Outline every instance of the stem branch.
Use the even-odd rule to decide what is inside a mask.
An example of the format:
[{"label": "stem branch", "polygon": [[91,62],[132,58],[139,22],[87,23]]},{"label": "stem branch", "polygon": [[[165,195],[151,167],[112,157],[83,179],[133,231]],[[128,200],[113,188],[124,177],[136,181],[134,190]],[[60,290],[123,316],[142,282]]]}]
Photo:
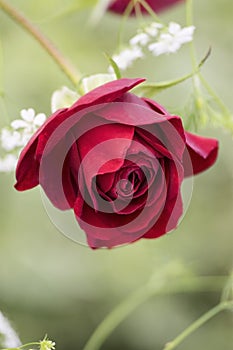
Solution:
[{"label": "stem branch", "polygon": [[155,295],[173,294],[178,293],[200,291],[198,292],[215,291],[219,291],[222,287],[225,281],[225,277],[219,276],[211,276],[209,277],[193,277],[185,278],[178,284],[174,282],[174,285],[170,283],[168,284],[164,280],[165,284],[159,285],[154,286],[154,284],[149,283],[138,290],[131,295],[123,301],[114,309],[109,313],[106,317],[98,326],[87,342],[83,349],[84,350],[99,350],[109,335],[115,330],[117,326],[129,316],[136,308],[147,300],[151,297]]},{"label": "stem branch", "polygon": [[199,328],[207,322],[216,315],[222,311],[228,309],[233,306],[233,302],[222,302],[207,312],[198,319],[188,327],[172,341],[166,344],[164,350],[173,350],[190,335]]}]

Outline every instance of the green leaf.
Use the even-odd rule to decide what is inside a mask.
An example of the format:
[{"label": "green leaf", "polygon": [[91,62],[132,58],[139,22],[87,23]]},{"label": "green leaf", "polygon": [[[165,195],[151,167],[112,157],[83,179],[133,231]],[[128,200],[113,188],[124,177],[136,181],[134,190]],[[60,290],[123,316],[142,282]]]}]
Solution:
[{"label": "green leaf", "polygon": [[117,79],[120,79],[121,77],[121,73],[119,68],[115,61],[112,58],[112,57],[105,53],[105,56],[109,62],[110,66],[112,67]]}]

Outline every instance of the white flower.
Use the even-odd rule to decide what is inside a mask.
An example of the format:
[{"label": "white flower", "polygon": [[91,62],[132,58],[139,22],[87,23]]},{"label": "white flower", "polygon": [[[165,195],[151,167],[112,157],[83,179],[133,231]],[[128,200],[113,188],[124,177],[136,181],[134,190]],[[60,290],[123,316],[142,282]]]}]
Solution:
[{"label": "white flower", "polygon": [[10,130],[6,128],[3,128],[0,133],[0,138],[1,146],[4,150],[9,152],[16,148],[20,146],[21,142],[21,136],[19,132],[14,130]]},{"label": "white flower", "polygon": [[[18,159],[15,155],[11,154],[7,154],[4,158],[0,158],[0,172],[4,172],[6,173],[11,172],[15,170]],[[1,328],[0,330],[0,335],[1,333]],[[0,318],[1,320],[1,316],[0,314]]]},{"label": "white flower", "polygon": [[80,86],[83,93],[87,93],[92,90],[106,83],[117,79],[115,74],[96,74],[85,78],[83,78]]},{"label": "white flower", "polygon": [[51,107],[52,113],[56,112],[59,109],[69,107],[77,100],[80,98],[80,95],[79,95],[74,91],[71,90],[65,86],[64,85],[61,89],[57,90],[52,94],[51,103]]},{"label": "white flower", "polygon": [[11,127],[15,130],[24,129],[24,132],[32,135],[39,127],[43,125],[46,119],[46,118],[45,114],[41,113],[37,114],[37,116],[34,110],[34,109],[31,108],[27,110],[23,109],[20,113],[22,119],[17,119],[11,122]]},{"label": "white flower", "polygon": [[[4,337],[0,345],[1,346],[7,348],[15,348],[20,346],[21,344],[20,340],[17,335],[13,328],[11,326],[8,320],[4,317],[2,313],[0,311],[0,336]],[[0,162],[0,170],[1,168],[1,160]]]},{"label": "white flower", "polygon": [[194,26],[186,27],[182,29],[180,25],[176,23],[172,22],[169,25],[167,33],[162,33],[159,38],[157,42],[150,44],[148,48],[155,56],[158,56],[162,54],[173,53],[177,52],[183,44],[192,41],[195,28]]},{"label": "white flower", "polygon": [[181,27],[178,23],[172,22],[169,23],[168,31],[170,34],[174,36],[175,40],[181,44],[189,42],[193,40],[193,35],[196,27],[192,26],[182,28]]},{"label": "white flower", "polygon": [[[118,55],[114,55],[112,58],[115,62],[119,68],[119,69],[124,70],[131,66],[133,62],[139,58],[145,57],[144,56],[144,55],[141,48],[137,46],[133,47],[129,47],[120,52]],[[108,70],[112,71],[112,67]]]},{"label": "white flower", "polygon": [[[42,126],[46,120],[46,117],[44,113],[40,113],[36,115],[35,110],[31,108],[27,110],[23,109],[20,113],[22,119],[17,119],[11,122],[11,128],[13,129],[12,134],[12,139],[14,136],[15,140],[15,145],[10,149],[3,146],[4,149],[9,151],[12,150],[17,147],[24,147],[32,136],[40,126]],[[5,141],[7,142],[5,143],[9,143],[9,139]]]},{"label": "white flower", "polygon": [[3,150],[7,152],[4,158],[0,158],[0,172],[9,172],[15,170],[16,163],[18,158],[16,154],[20,152],[21,150],[28,142],[37,129],[44,124],[46,118],[45,114],[41,113],[36,115],[35,111],[32,109],[24,110],[20,111],[21,119],[17,119],[12,121],[9,128],[3,128],[0,132],[0,145]]},{"label": "white flower", "polygon": [[151,36],[152,37],[156,37],[158,34],[160,29],[161,30],[163,27],[163,25],[159,23],[154,22],[152,23],[148,26],[145,29],[145,33]]},{"label": "white flower", "polygon": [[146,33],[141,32],[141,33],[136,34],[135,36],[130,39],[130,44],[131,46],[135,46],[139,45],[143,46],[147,45],[150,40],[150,38],[148,34]]}]

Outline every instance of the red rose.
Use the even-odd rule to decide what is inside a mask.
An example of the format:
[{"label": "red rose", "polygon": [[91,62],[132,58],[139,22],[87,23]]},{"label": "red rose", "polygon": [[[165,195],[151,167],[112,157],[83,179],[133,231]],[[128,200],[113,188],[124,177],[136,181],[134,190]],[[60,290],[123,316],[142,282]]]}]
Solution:
[{"label": "red rose", "polygon": [[152,100],[138,97],[127,92],[144,80],[142,79],[120,79],[103,85],[82,96],[72,107],[60,110],[53,114],[31,139],[20,155],[16,173],[17,182],[15,186],[17,190],[22,191],[30,189],[40,184],[53,205],[62,210],[73,209],[77,220],[81,227],[86,233],[89,246],[93,248],[110,247],[135,241],[142,237],[147,238],[156,238],[175,228],[182,213],[182,203],[180,188],[184,177],[201,172],[211,166],[216,160],[218,149],[218,140],[197,136],[184,131],[180,117],[171,115],[162,107]]},{"label": "red rose", "polygon": [[[164,10],[181,1],[183,0],[145,0],[145,1],[154,11],[155,12],[159,12]],[[131,0],[115,0],[110,3],[109,10],[121,14],[125,11]],[[146,9],[145,9],[142,4],[141,7],[142,12],[147,13]]]}]

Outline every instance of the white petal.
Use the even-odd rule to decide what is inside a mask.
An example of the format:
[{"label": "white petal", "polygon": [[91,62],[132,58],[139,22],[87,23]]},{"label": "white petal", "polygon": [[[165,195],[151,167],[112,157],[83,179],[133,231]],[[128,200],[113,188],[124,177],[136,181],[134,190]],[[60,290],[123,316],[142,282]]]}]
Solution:
[{"label": "white petal", "polygon": [[143,46],[147,45],[147,43],[148,43],[150,39],[148,35],[149,34],[144,33],[140,33],[136,35],[130,39],[130,45],[133,46],[139,45],[139,44]]},{"label": "white petal", "polygon": [[28,124],[25,120],[19,119],[15,119],[17,120],[12,121],[10,125],[11,125],[12,128],[16,130],[22,128],[24,128],[28,126]]},{"label": "white petal", "polygon": [[27,121],[28,122],[32,122],[35,116],[35,112],[34,109],[30,108],[28,110],[24,109],[20,112],[20,114],[23,120]]},{"label": "white petal", "polygon": [[80,97],[76,92],[71,90],[65,86],[64,85],[61,89],[57,90],[52,94],[51,103],[51,107],[52,113],[53,113],[62,108],[70,107],[74,102],[80,98]]},{"label": "white petal", "polygon": [[46,115],[44,113],[41,113],[37,114],[34,120],[34,125],[38,126],[39,127],[43,125],[46,120]]},{"label": "white petal", "polygon": [[168,29],[169,33],[174,35],[180,31],[181,29],[181,28],[180,24],[174,22],[170,22],[169,25]]},{"label": "white petal", "polygon": [[[16,348],[20,346],[21,344],[20,340],[18,336],[10,324],[10,322],[5,318],[1,312],[0,313],[0,333],[3,337],[2,343],[1,345],[6,348]],[[5,171],[3,172],[8,172],[14,170],[16,165],[17,159],[14,155],[9,155],[5,157]],[[1,167],[1,159],[0,161],[0,170],[1,172],[4,167]]]},{"label": "white petal", "polygon": [[[0,172],[4,172],[6,173],[14,171],[16,167],[18,158],[14,155],[10,154],[6,156],[4,157],[6,158],[0,158]],[[13,339],[11,334],[10,333],[10,327],[9,330],[6,323],[3,323],[3,320],[0,312],[0,335],[3,334],[5,339],[4,347],[5,346],[12,348],[10,347],[15,347],[20,344],[15,342],[13,343],[14,339]],[[8,337],[5,336],[8,335]]]},{"label": "white petal", "polygon": [[6,151],[11,151],[18,147],[19,147],[20,139],[21,137],[19,132],[17,131],[11,131],[5,128],[3,129],[2,130],[0,135],[1,147]]},{"label": "white petal", "polygon": [[167,44],[164,42],[156,42],[158,43],[154,43],[150,45],[149,46],[149,50],[151,51],[154,56],[158,56],[165,53],[169,53],[168,52]]},{"label": "white petal", "polygon": [[152,23],[148,26],[145,28],[145,32],[149,35],[153,37],[156,37],[157,36],[160,29],[163,28],[163,25],[159,23],[154,22]]},{"label": "white petal", "polygon": [[81,89],[82,89],[84,93],[86,93],[106,83],[117,79],[115,74],[96,74],[82,79],[81,85]]}]

